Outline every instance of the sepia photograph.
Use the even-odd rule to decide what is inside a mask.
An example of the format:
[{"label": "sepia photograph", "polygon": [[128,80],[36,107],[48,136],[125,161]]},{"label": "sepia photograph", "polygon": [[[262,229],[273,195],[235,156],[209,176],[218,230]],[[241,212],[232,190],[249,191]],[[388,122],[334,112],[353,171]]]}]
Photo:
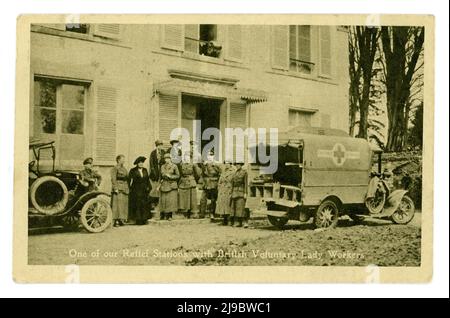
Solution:
[{"label": "sepia photograph", "polygon": [[177,15],[24,15],[18,21],[15,182],[15,277],[22,282],[62,282],[72,279],[87,282],[211,281],[272,282],[290,281],[329,282],[423,282],[431,279],[433,201],[433,123],[434,21],[431,16],[335,15]]}]

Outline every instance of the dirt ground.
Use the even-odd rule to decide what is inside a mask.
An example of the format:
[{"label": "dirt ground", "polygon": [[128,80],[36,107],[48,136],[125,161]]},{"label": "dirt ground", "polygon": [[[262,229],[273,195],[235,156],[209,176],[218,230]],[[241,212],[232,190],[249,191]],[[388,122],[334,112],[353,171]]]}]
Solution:
[{"label": "dirt ground", "polygon": [[194,220],[152,221],[146,226],[127,226],[108,229],[100,234],[90,234],[81,229],[75,232],[63,232],[59,230],[47,231],[29,236],[29,264],[36,265],[52,264],[107,265],[317,265],[362,266],[372,264],[383,266],[419,266],[421,245],[421,213],[416,213],[415,219],[409,225],[394,225],[390,221],[367,219],[357,226],[347,217],[342,217],[337,228],[324,230],[314,230],[310,224],[290,221],[283,230],[275,229],[266,219],[255,219],[250,221],[250,228],[245,229],[221,225],[204,220]]}]

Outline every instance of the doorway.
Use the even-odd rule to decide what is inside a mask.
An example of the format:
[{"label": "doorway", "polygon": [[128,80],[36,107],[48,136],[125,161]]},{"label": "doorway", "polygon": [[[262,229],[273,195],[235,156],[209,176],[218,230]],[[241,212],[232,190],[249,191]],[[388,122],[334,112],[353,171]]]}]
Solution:
[{"label": "doorway", "polygon": [[197,127],[194,125],[200,124],[201,128],[200,131],[202,135],[206,128],[216,128],[220,130],[224,127],[222,122],[226,116],[222,115],[224,111],[224,99],[212,98],[191,95],[183,94],[182,97],[182,127],[188,130],[192,139],[196,140],[200,139],[201,143],[198,148],[198,151],[202,152],[204,147],[214,138],[212,137],[208,140],[202,140],[201,136],[196,136]]}]

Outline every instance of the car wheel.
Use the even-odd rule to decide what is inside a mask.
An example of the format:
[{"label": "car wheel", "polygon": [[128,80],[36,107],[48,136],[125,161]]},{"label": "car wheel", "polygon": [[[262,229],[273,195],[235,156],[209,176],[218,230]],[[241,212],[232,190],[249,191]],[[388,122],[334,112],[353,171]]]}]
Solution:
[{"label": "car wheel", "polygon": [[94,198],[89,200],[83,205],[80,216],[81,222],[86,230],[92,233],[98,233],[103,231],[111,224],[112,220],[112,211],[109,203],[103,199],[99,198]]},{"label": "car wheel", "polygon": [[63,212],[66,207],[69,198],[67,186],[59,179],[53,176],[45,176],[39,178],[35,181],[34,181],[30,187],[30,197],[32,206],[38,211],[46,215],[53,215],[58,213]]}]

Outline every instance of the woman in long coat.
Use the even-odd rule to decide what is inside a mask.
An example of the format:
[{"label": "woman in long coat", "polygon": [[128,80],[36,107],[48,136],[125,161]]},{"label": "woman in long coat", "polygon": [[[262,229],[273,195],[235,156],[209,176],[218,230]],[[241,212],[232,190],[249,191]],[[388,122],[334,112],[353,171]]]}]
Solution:
[{"label": "woman in long coat", "polygon": [[231,198],[232,182],[232,178],[235,172],[235,168],[232,166],[230,161],[226,160],[218,182],[218,197],[217,201],[216,214],[223,217],[222,225],[227,225],[231,209],[230,202]]},{"label": "woman in long coat", "polygon": [[160,218],[163,219],[171,220],[173,213],[178,210],[178,185],[177,183],[180,176],[178,167],[171,161],[171,156],[168,152],[164,156],[165,163],[161,167],[160,201],[159,207],[160,213]]},{"label": "woman in long coat", "polygon": [[147,158],[141,156],[136,159],[134,163],[136,166],[130,170],[129,176],[130,190],[129,201],[130,199],[130,218],[135,220],[137,225],[142,225],[146,224],[149,216],[148,205],[148,198],[151,187],[148,170],[142,166]]},{"label": "woman in long coat", "polygon": [[232,218],[231,222],[232,224],[236,223],[236,226],[241,227],[244,222],[244,227],[248,227],[246,215],[245,211],[245,207],[247,196],[247,191],[248,181],[247,172],[242,168],[244,164],[243,162],[236,162],[236,170],[232,178],[231,203],[231,212]]},{"label": "woman in long coat", "polygon": [[185,153],[183,162],[179,165],[180,179],[178,185],[178,210],[184,213],[186,218],[190,218],[191,214],[198,214],[197,191],[197,183],[199,179],[199,169],[197,165],[191,161],[191,156],[189,153]]},{"label": "woman in long coat", "polygon": [[120,155],[116,157],[117,165],[111,169],[112,195],[111,202],[112,210],[113,214],[114,226],[123,226],[128,218],[128,197],[129,193],[128,178],[128,170],[124,167],[125,157],[124,155]]}]

